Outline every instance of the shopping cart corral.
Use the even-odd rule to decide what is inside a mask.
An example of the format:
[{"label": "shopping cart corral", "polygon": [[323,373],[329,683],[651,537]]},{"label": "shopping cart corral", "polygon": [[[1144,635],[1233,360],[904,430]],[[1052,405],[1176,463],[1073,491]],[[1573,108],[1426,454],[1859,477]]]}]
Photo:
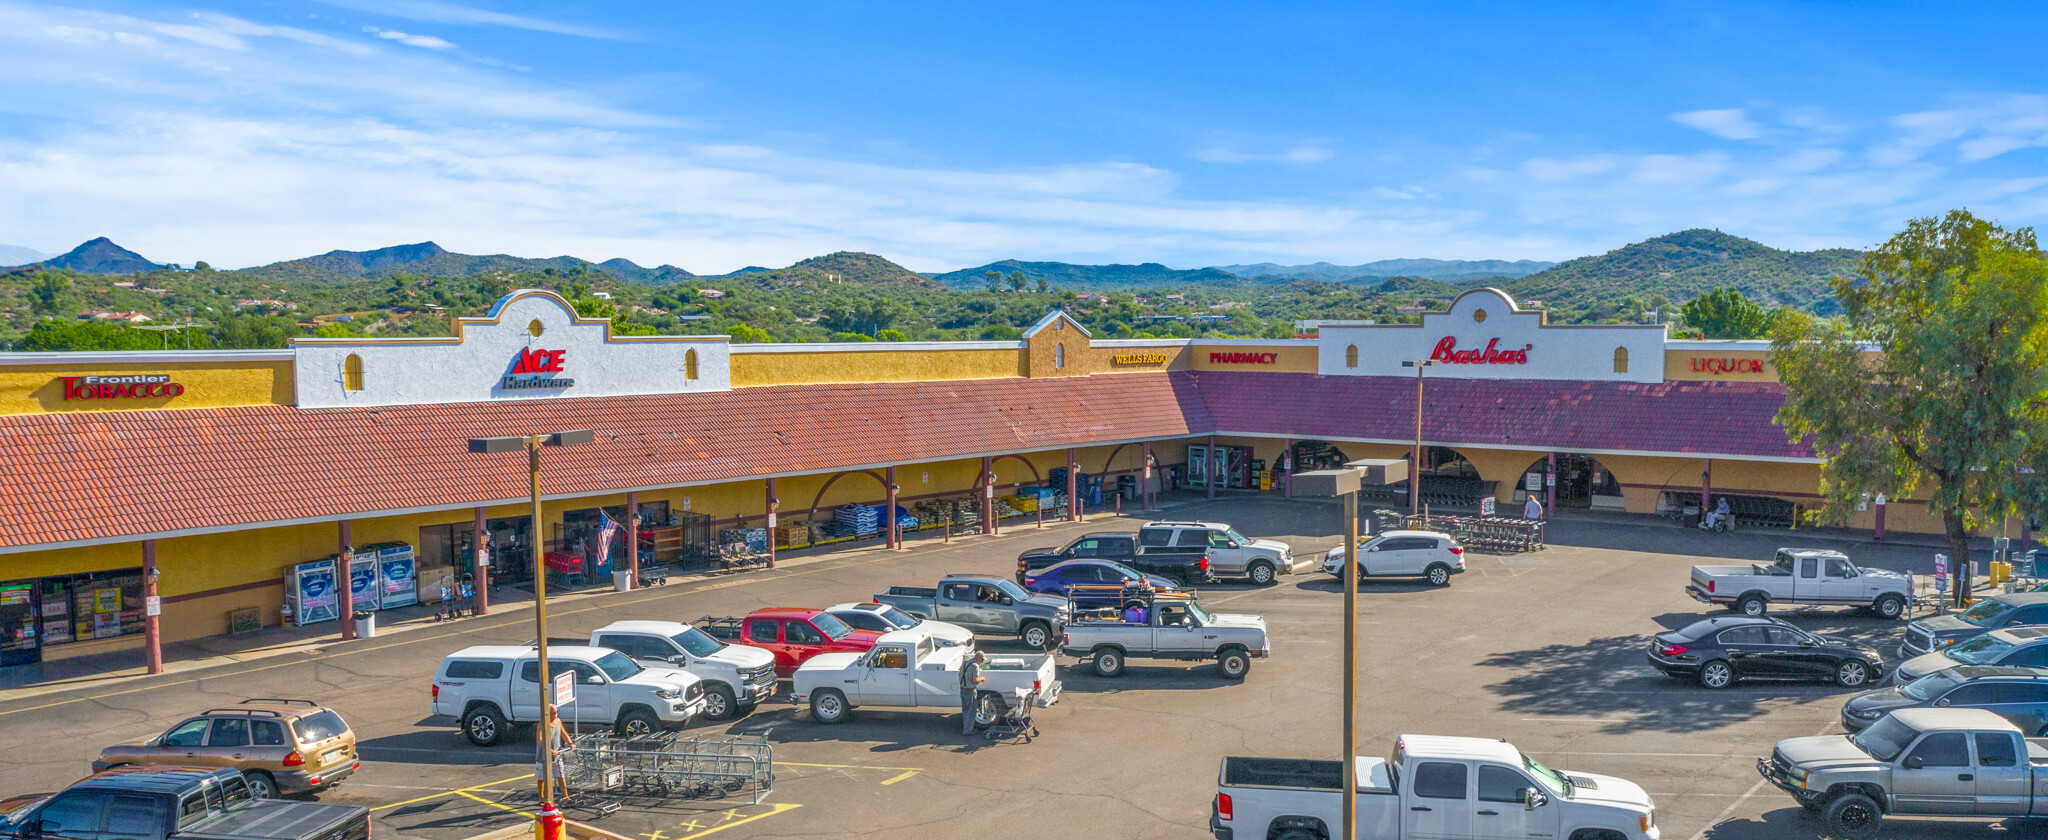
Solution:
[{"label": "shopping cart corral", "polygon": [[678,737],[675,733],[660,732],[630,737],[587,735],[575,738],[573,747],[561,753],[563,803],[593,811],[598,818],[617,811],[625,800],[637,798],[718,799],[730,797],[758,804],[773,790],[772,746],[762,737]]}]

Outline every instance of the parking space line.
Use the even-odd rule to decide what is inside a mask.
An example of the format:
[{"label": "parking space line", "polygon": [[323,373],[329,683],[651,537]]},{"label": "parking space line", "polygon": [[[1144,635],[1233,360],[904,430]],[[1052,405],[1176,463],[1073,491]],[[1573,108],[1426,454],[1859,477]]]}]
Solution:
[{"label": "parking space line", "polygon": [[[1714,827],[1726,819],[1740,806],[1769,782],[1767,778],[1761,778],[1712,819],[1689,840],[1703,840]],[[1832,724],[1815,733],[1816,737],[1827,733],[1834,726]]]},{"label": "parking space line", "polygon": [[482,797],[465,790],[453,792],[457,795],[467,798],[476,802],[531,819],[537,818],[534,814]]},{"label": "parking space line", "polygon": [[470,792],[487,788],[502,784],[533,778],[533,773],[521,775],[459,789],[445,791],[404,801],[370,808],[372,812],[399,807],[453,795],[470,795]]},{"label": "parking space line", "polygon": [[910,770],[882,782],[880,784],[884,786],[890,785],[910,778],[918,774],[918,770]]},{"label": "parking space line", "polygon": [[918,772],[925,768],[870,765],[853,765],[791,762],[778,761],[774,764],[781,766],[790,766],[835,769],[863,769],[886,770],[898,770]]},{"label": "parking space line", "polygon": [[[706,829],[674,838],[674,840],[692,840],[710,835],[731,828],[758,820],[773,816],[802,807],[800,804],[786,803],[776,803],[771,806],[771,810],[758,814],[723,823]],[[728,810],[727,814],[729,819],[733,812]]]}]

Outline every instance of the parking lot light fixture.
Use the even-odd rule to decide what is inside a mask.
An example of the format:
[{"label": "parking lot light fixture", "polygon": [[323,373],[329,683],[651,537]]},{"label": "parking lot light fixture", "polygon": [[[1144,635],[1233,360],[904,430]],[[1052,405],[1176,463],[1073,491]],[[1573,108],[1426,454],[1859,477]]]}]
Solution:
[{"label": "parking lot light fixture", "polygon": [[548,669],[547,653],[545,541],[541,539],[542,507],[540,488],[540,453],[542,447],[563,447],[594,442],[594,431],[587,429],[507,437],[472,438],[468,440],[468,452],[480,454],[504,453],[525,449],[528,457],[532,539],[530,538],[536,598],[535,613],[538,675],[542,714],[536,733],[542,771],[537,781],[540,801],[545,804],[553,802],[554,762],[549,750],[558,710],[554,708],[550,694],[552,686]]},{"label": "parking lot light fixture", "polygon": [[1417,385],[1416,394],[1415,431],[1412,459],[1414,474],[1410,482],[1410,492],[1411,512],[1420,513],[1420,496],[1419,485],[1422,466],[1423,373],[1425,368],[1435,364],[1434,360],[1422,359],[1401,361],[1401,366],[1415,368]]}]

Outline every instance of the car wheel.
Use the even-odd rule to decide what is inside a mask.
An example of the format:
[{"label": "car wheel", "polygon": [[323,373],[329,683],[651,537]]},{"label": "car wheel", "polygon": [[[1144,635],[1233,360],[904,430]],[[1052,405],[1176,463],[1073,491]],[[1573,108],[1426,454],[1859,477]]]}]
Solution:
[{"label": "car wheel", "polygon": [[480,706],[468,713],[462,720],[462,728],[465,735],[474,745],[486,747],[495,746],[503,739],[507,725],[506,720],[494,709],[487,706]]},{"label": "car wheel", "polygon": [[993,692],[981,692],[978,696],[975,712],[975,722],[976,728],[986,728],[993,725],[1002,719],[1006,709],[1006,705],[1001,696]]},{"label": "car wheel", "polygon": [[279,793],[275,780],[268,774],[263,772],[250,772],[245,775],[245,781],[253,798],[260,799],[268,799],[277,798]]},{"label": "car wheel", "polygon": [[660,720],[651,712],[641,709],[636,709],[623,714],[615,724],[615,735],[626,737],[637,737],[649,735],[660,731],[662,727]]},{"label": "car wheel", "polygon": [[1218,658],[1218,666],[1221,673],[1225,678],[1233,680],[1242,680],[1247,676],[1251,665],[1249,656],[1244,650],[1230,649],[1223,652]]},{"label": "car wheel", "polygon": [[1747,595],[1737,601],[1737,610],[1745,616],[1758,617],[1765,615],[1768,609],[1766,598],[1759,595]]},{"label": "car wheel", "polygon": [[810,703],[812,717],[817,723],[830,725],[844,722],[849,711],[849,706],[843,696],[837,690],[819,690],[813,695]]},{"label": "car wheel", "polygon": [[1267,586],[1273,584],[1276,577],[1274,568],[1271,564],[1263,562],[1255,562],[1248,568],[1248,576],[1253,584],[1260,586]]},{"label": "car wheel", "polygon": [[1831,835],[1846,840],[1869,840],[1877,835],[1882,823],[1882,814],[1876,802],[1867,796],[1853,793],[1836,797],[1827,804],[1823,812],[1823,819]]},{"label": "car wheel", "polygon": [[1020,635],[1024,644],[1031,648],[1041,650],[1049,650],[1053,642],[1050,630],[1045,624],[1038,622],[1033,622],[1024,626]]},{"label": "car wheel", "polygon": [[1869,668],[1863,661],[1852,659],[1842,662],[1838,667],[1835,674],[1836,683],[1841,686],[1847,688],[1856,688],[1868,683],[1870,676]]},{"label": "car wheel", "polygon": [[1440,587],[1447,586],[1450,581],[1451,573],[1449,567],[1441,564],[1433,564],[1426,571],[1426,579],[1431,586]]},{"label": "car wheel", "polygon": [[1121,651],[1113,649],[1105,649],[1096,652],[1093,661],[1094,668],[1099,677],[1112,678],[1120,676],[1124,671],[1124,657]]},{"label": "car wheel", "polygon": [[1735,677],[1732,667],[1728,662],[1721,660],[1713,660],[1702,665],[1698,673],[1697,680],[1701,686],[1710,689],[1725,689],[1734,682]]},{"label": "car wheel", "polygon": [[704,699],[704,713],[710,720],[725,720],[737,716],[738,705],[731,688],[723,684],[714,684],[707,689]]},{"label": "car wheel", "polygon": [[1905,613],[1905,603],[1903,598],[1894,594],[1888,594],[1877,599],[1872,607],[1880,617],[1888,619],[1900,619]]}]

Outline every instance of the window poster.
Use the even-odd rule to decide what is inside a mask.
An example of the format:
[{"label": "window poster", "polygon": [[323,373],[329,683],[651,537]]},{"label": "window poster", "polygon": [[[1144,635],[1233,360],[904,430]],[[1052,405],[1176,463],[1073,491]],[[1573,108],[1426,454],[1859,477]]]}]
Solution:
[{"label": "window poster", "polygon": [[95,589],[95,613],[119,613],[121,609],[121,590],[117,587],[112,588]]}]

